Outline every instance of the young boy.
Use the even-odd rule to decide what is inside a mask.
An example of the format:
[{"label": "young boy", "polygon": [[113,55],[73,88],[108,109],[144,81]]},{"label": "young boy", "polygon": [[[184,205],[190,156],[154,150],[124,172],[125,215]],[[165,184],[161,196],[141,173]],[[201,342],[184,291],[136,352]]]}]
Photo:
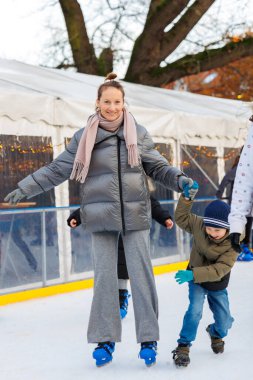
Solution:
[{"label": "young boy", "polygon": [[175,214],[175,221],[179,227],[193,235],[193,240],[189,263],[186,270],[180,270],[175,274],[176,281],[180,284],[188,281],[189,289],[189,307],[185,314],[177,348],[172,352],[174,361],[177,366],[186,366],[190,363],[189,352],[191,344],[195,340],[199,323],[202,316],[203,305],[206,295],[209,306],[214,318],[214,323],[208,325],[206,329],[211,339],[211,347],[214,353],[223,353],[224,349],[224,343],[223,339],[227,334],[234,320],[230,313],[229,306],[228,294],[226,289],[228,285],[231,270],[237,258],[237,252],[232,248],[229,236],[229,230],[228,217],[230,210],[229,205],[220,200],[216,200],[210,203],[205,209],[204,218],[191,213],[191,209],[194,197],[198,190],[196,185],[195,191],[191,190],[190,198],[185,198],[190,195],[184,191],[179,200]]}]

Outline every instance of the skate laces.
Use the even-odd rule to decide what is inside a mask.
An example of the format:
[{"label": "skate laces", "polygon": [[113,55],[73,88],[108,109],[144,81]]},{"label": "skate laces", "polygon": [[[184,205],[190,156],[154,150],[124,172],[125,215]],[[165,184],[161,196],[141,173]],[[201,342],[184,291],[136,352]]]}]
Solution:
[{"label": "skate laces", "polygon": [[145,342],[141,343],[141,349],[151,349],[155,351],[157,351],[157,342],[155,341],[151,341],[149,342]]},{"label": "skate laces", "polygon": [[114,342],[100,342],[102,343],[98,343],[98,345],[95,349],[95,351],[97,350],[104,349],[110,356],[114,352],[115,344]]}]

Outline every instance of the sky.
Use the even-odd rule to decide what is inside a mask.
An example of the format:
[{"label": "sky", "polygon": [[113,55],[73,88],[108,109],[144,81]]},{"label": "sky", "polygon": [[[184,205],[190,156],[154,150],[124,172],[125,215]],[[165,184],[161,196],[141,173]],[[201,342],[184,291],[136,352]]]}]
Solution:
[{"label": "sky", "polygon": [[175,281],[173,273],[156,276],[156,281],[160,307],[159,321],[161,338],[158,344],[157,364],[150,368],[145,367],[143,361],[138,358],[139,346],[136,342],[133,311],[131,297],[128,316],[123,320],[122,333],[122,343],[117,343],[112,363],[102,368],[96,368],[92,355],[95,345],[86,343],[86,332],[92,296],[92,289],[65,294],[3,306],[0,310],[0,334],[1,338],[0,361],[0,380],[82,380],[86,379],[107,380],[115,379],[124,380],[208,380],[218,379],[225,380],[253,379],[253,372],[252,353],[251,349],[253,337],[252,321],[253,311],[252,293],[253,283],[253,262],[237,262],[232,271],[230,283],[228,288],[231,313],[235,320],[233,326],[225,340],[225,350],[223,354],[215,355],[210,348],[210,340],[205,330],[206,326],[212,322],[212,316],[206,303],[196,339],[190,351],[191,364],[187,367],[179,369],[174,366],[171,352],[176,346],[179,332],[181,328],[183,316],[188,304],[188,295],[187,284],[179,285]]},{"label": "sky", "polygon": [[0,0],[0,54],[1,58],[11,59],[15,59],[34,64],[38,64],[41,53],[41,44],[43,40],[43,36],[41,36],[41,32],[45,33],[44,24],[46,20],[42,17],[42,13],[37,12],[39,1],[33,0],[24,0],[20,1],[12,0]]},{"label": "sky", "polygon": [[[37,65],[42,64],[50,66],[52,63],[47,54],[47,47],[50,43],[52,39],[52,32],[49,31],[48,25],[64,28],[64,20],[59,5],[52,7],[45,6],[49,0],[0,0],[0,58],[15,59],[28,63]],[[176,58],[188,51],[196,48],[196,44],[191,44],[193,40],[200,41],[205,37],[208,41],[212,40],[214,35],[219,31],[221,34],[224,30],[223,25],[230,30],[229,25],[237,25],[239,30],[241,21],[253,30],[253,1],[245,0],[217,0],[210,10],[206,19],[202,19],[203,25],[189,34],[186,41],[181,44],[177,51],[170,59],[170,61]],[[96,26],[96,22],[101,22],[100,18],[94,16],[92,13],[93,6],[105,0],[80,0],[79,2],[85,11],[85,18],[90,17],[94,22],[88,22],[88,31],[90,36]],[[119,69],[123,74],[124,70],[121,62]],[[141,30],[139,25],[136,32],[138,36]],[[207,24],[211,22],[211,25]]]}]

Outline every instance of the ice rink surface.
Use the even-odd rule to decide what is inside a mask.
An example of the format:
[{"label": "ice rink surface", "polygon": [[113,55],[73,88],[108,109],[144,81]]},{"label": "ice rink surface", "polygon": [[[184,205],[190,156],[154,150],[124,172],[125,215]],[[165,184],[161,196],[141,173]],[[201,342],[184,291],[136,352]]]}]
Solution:
[{"label": "ice rink surface", "polygon": [[181,327],[183,316],[188,304],[188,288],[186,284],[178,285],[174,279],[175,273],[164,274],[156,277],[160,307],[160,331],[161,339],[158,346],[157,364],[150,368],[145,367],[144,362],[138,358],[139,346],[136,342],[132,303],[130,298],[129,312],[123,323],[122,343],[117,343],[112,364],[97,369],[91,355],[95,345],[87,344],[86,339],[86,331],[92,296],[92,289],[24,302],[0,307],[0,380],[86,380],[91,379],[102,380],[166,380],[230,380],[253,379],[253,357],[252,353],[253,331],[253,263],[238,262],[232,272],[229,287],[230,304],[231,312],[236,321],[225,340],[225,354],[216,355],[211,351],[209,338],[205,330],[206,326],[213,321],[206,303],[196,340],[191,348],[190,356],[191,362],[187,368],[177,369],[173,364],[171,352],[176,346],[176,341]]}]

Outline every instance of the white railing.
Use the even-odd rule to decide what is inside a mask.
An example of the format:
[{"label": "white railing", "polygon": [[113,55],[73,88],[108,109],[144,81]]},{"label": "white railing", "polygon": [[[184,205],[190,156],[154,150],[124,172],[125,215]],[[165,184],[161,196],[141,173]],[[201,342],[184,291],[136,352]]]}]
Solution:
[{"label": "white railing", "polygon": [[[92,267],[91,240],[90,234],[83,230],[81,225],[74,229],[69,228],[66,221],[70,213],[79,206],[66,207],[31,208],[21,209],[0,209],[0,294],[41,287],[93,277]],[[176,226],[171,230],[167,230],[154,221],[151,231],[151,254],[153,265],[157,265],[186,260],[190,250],[190,235],[182,231]],[[201,215],[207,202],[214,198],[205,198],[194,201],[194,210],[197,214]],[[168,210],[173,216],[176,201],[160,201]]]}]

